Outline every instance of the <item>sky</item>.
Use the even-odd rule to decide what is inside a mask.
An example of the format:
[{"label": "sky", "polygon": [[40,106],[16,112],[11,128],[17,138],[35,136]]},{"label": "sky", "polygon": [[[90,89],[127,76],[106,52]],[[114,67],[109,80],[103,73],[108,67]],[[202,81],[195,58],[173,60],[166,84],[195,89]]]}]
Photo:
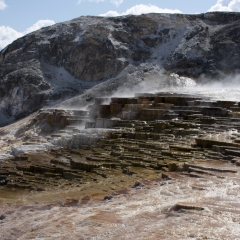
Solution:
[{"label": "sky", "polygon": [[16,39],[43,27],[49,26],[55,23],[66,21],[78,17],[87,15],[109,17],[132,14],[137,15],[144,13],[154,12],[161,13],[179,13],[188,14],[203,13],[213,11],[229,11],[240,12],[240,0],[203,0],[199,1],[189,0],[113,0],[33,0],[0,0],[0,50]]}]

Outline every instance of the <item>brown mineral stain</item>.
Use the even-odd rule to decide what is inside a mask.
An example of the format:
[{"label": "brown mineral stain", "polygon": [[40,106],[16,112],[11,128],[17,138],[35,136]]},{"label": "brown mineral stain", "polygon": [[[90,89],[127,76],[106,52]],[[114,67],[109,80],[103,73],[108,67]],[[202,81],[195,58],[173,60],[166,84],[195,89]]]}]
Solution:
[{"label": "brown mineral stain", "polygon": [[121,223],[121,218],[118,214],[114,214],[110,212],[101,211],[94,215],[88,218],[94,221],[100,222],[103,223]]}]

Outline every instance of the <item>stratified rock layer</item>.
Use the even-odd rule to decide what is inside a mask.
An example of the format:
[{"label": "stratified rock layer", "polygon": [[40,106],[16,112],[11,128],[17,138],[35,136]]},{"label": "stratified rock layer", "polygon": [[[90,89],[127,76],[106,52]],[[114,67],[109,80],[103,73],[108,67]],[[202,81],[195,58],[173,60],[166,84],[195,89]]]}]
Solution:
[{"label": "stratified rock layer", "polygon": [[164,93],[139,93],[132,97],[97,98],[89,110],[43,109],[26,119],[0,129],[2,146],[0,150],[2,154],[11,146],[11,150],[0,155],[0,219],[1,229],[0,236],[4,239],[17,239],[54,238],[89,239],[98,236],[99,239],[148,239],[188,239],[192,238],[207,239],[237,239],[239,234],[239,217],[240,209],[238,204],[240,184],[239,172],[240,160],[240,103],[235,101],[215,101],[207,98],[183,94]]},{"label": "stratified rock layer", "polygon": [[[212,101],[191,95],[163,93],[153,94],[141,93],[132,98],[109,98],[109,104],[105,104],[106,99],[97,98],[89,111],[74,110],[46,109],[38,112],[30,122],[15,132],[16,139],[21,139],[26,145],[12,147],[12,156],[0,162],[0,176],[2,197],[12,189],[26,189],[34,191],[48,191],[74,188],[81,186],[84,190],[76,195],[108,192],[114,189],[119,189],[132,185],[136,180],[162,177],[167,179],[171,178],[168,172],[183,172],[186,176],[194,177],[215,176],[223,179],[227,174],[234,174],[238,172],[240,150],[239,152],[240,142],[239,138],[240,120],[238,113],[239,103],[234,101]],[[225,162],[230,164],[230,168],[207,167],[208,164],[218,163]],[[36,133],[27,135],[30,130]]]}]

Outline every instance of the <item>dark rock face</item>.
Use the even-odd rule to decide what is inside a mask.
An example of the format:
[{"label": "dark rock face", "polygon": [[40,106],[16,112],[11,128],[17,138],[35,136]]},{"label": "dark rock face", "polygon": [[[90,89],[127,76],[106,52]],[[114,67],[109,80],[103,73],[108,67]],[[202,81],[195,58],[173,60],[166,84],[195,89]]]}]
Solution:
[{"label": "dark rock face", "polygon": [[[81,84],[92,82],[91,88],[100,81],[105,81],[118,75],[130,64],[136,66],[144,62],[150,62],[172,72],[197,78],[202,74],[209,76],[219,76],[219,74],[237,72],[240,68],[240,37],[240,13],[221,13],[217,12],[196,15],[164,14],[150,14],[138,16],[128,16],[112,18],[90,17],[82,17],[39,30],[23,37],[15,41],[0,52],[0,107],[1,115],[0,124],[2,125],[9,120],[26,115],[41,108],[49,100],[56,100],[73,96],[83,92],[84,88]],[[60,80],[61,76],[67,86],[63,86]]]},{"label": "dark rock face", "polygon": [[198,24],[195,24],[190,27],[190,31],[186,31],[181,42],[182,46],[177,48],[177,49],[167,61],[166,68],[174,71],[180,74],[183,74],[197,78],[200,74],[204,74],[208,76],[213,76],[217,77],[223,73],[232,73],[240,69],[239,59],[240,53],[238,49],[239,43],[239,38],[237,37],[239,34],[239,14],[231,13],[209,13],[187,17],[192,23],[198,21]]}]

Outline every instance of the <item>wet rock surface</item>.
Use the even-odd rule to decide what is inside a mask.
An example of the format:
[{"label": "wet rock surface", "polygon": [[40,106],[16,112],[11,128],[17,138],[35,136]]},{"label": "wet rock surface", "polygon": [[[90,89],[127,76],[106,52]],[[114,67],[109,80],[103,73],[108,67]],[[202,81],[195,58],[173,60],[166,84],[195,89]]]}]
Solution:
[{"label": "wet rock surface", "polygon": [[[165,172],[185,172],[191,176],[200,174],[221,176],[230,173],[237,173],[239,152],[239,134],[240,120],[232,115],[231,107],[238,106],[238,102],[214,101],[193,96],[181,94],[173,96],[169,93],[147,94],[142,93],[133,98],[116,98],[109,99],[109,104],[102,105],[103,100],[97,98],[89,111],[77,110],[45,109],[40,111],[27,123],[14,132],[15,138],[12,142],[12,147],[8,155],[1,155],[6,158],[0,162],[1,172],[0,176],[2,192],[7,192],[11,189],[38,191],[47,191],[53,189],[69,189],[77,186],[87,188],[87,184],[98,184],[102,182],[108,182],[107,189],[111,189],[110,180],[115,186],[124,187],[139,183],[137,179],[151,178],[167,176]],[[236,168],[235,170],[201,167],[197,164],[207,164],[215,160],[228,163]],[[118,104],[117,110],[111,105]],[[103,191],[99,189],[100,194],[105,192]],[[4,139],[4,127],[2,133]]]},{"label": "wet rock surface", "polygon": [[[25,120],[1,129],[1,141],[8,139],[11,149],[1,149],[0,172],[0,216],[4,216],[0,223],[3,230],[0,235],[4,239],[63,238],[80,239],[121,239],[125,238],[150,239],[188,239],[192,238],[207,239],[236,239],[239,233],[239,208],[238,204],[240,180],[239,175],[239,140],[240,118],[236,117],[239,101],[216,101],[209,98],[184,94],[174,94],[167,92],[160,93],[136,93],[134,97],[97,98],[89,110],[43,109]],[[51,227],[46,223],[51,220]],[[11,228],[10,222],[16,224]]]},{"label": "wet rock surface", "polygon": [[[158,179],[150,181],[143,181],[144,187],[131,189],[127,191],[120,191],[111,196],[95,196],[95,198],[87,196],[81,198],[55,202],[50,204],[44,204],[40,203],[28,204],[21,202],[14,204],[2,204],[1,211],[7,217],[1,223],[1,231],[0,236],[4,239],[16,239],[53,238],[63,239],[67,237],[73,239],[118,239],[131,238],[144,239],[148,238],[153,239],[180,239],[203,238],[218,239],[237,239],[239,234],[239,205],[237,200],[239,197],[239,176],[235,174],[227,178],[219,178],[211,176],[199,178],[192,177],[188,177],[182,173],[167,173],[171,176],[171,180],[165,181]],[[231,167],[224,162],[221,167]],[[218,168],[220,163],[215,163]]]},{"label": "wet rock surface", "polygon": [[[217,12],[193,15],[169,14],[149,14],[138,16],[126,16],[113,18],[91,17],[82,17],[48,27],[27,35],[15,41],[0,52],[0,109],[1,113],[0,124],[2,126],[28,115],[44,106],[51,105],[64,98],[69,98],[84,93],[84,105],[95,97],[100,96],[105,92],[110,93],[130,81],[128,77],[141,81],[145,75],[154,75],[154,69],[165,71],[167,75],[173,72],[181,75],[197,78],[202,74],[208,77],[214,77],[239,71],[239,40],[238,35],[240,17],[239,13],[224,13]],[[117,111],[117,105],[112,105],[111,109]],[[93,91],[86,91],[93,88]]]}]

